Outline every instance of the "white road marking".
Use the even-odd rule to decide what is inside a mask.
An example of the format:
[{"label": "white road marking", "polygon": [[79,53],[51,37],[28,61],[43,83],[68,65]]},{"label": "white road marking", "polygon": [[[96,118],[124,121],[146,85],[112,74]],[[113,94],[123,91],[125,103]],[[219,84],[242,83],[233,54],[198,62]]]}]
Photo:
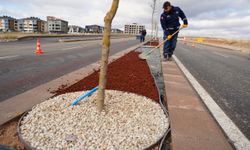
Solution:
[{"label": "white road marking", "polygon": [[2,59],[6,59],[18,57],[20,55],[13,55],[9,56],[4,56],[0,57],[0,61]]},{"label": "white road marking", "polygon": [[81,48],[80,46],[75,46],[77,47],[73,47],[62,49],[63,50],[70,50],[74,49]]},{"label": "white road marking", "polygon": [[177,64],[183,72],[192,85],[196,91],[200,96],[202,100],[210,111],[213,116],[217,121],[228,137],[232,142],[233,143],[237,150],[250,150],[250,143],[248,139],[245,136],[239,129],[232,121],[223,111],[216,103],[213,99],[208,93],[198,82],[192,75],[185,67],[181,62],[176,56],[173,56]]},{"label": "white road marking", "polygon": [[227,58],[230,56],[226,55],[216,52],[213,52],[214,54]]}]

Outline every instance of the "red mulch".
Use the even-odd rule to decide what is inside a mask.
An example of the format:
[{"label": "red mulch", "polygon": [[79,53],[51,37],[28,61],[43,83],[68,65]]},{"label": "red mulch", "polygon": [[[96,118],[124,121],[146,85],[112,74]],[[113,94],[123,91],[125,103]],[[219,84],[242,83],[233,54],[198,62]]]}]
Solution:
[{"label": "red mulch", "polygon": [[[134,93],[148,97],[156,101],[158,101],[159,98],[156,86],[154,83],[153,77],[152,77],[148,66],[145,60],[142,60],[138,58],[139,53],[133,51],[119,59],[111,63],[108,67],[108,74],[107,89],[110,89],[124,91]],[[56,95],[58,95],[70,92],[75,92],[85,90],[89,90],[97,86],[98,84],[99,75],[98,71],[95,71],[95,72],[71,86],[65,89],[59,88],[56,92],[55,90]]]},{"label": "red mulch", "polygon": [[159,39],[154,39],[156,40],[152,40],[146,43],[145,45],[152,46],[158,46],[159,44]]}]

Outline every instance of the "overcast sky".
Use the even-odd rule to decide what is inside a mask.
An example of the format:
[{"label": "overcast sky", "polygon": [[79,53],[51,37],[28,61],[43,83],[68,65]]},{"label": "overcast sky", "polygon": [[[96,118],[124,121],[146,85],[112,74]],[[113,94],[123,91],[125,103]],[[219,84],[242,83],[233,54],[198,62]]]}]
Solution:
[{"label": "overcast sky", "polygon": [[[192,36],[212,36],[229,38],[250,39],[250,0],[210,0],[206,1],[196,0],[172,0],[171,3],[175,6],[179,6],[185,13],[189,22],[189,28],[182,31],[181,35]],[[103,25],[103,18],[106,12],[110,7],[112,0],[0,0],[0,15],[9,15],[16,18],[20,18],[34,16],[46,20],[46,16],[54,16],[69,21],[69,24],[83,26],[90,24],[94,24]],[[124,24],[131,23],[137,23],[146,25],[147,30],[150,32],[151,26],[151,14],[152,10],[150,6],[153,0],[120,0],[120,5],[116,16],[113,22],[113,27],[123,29]],[[158,0],[157,11],[155,18],[158,22],[162,11],[162,5],[165,0]],[[161,30],[160,24],[159,27]]]}]

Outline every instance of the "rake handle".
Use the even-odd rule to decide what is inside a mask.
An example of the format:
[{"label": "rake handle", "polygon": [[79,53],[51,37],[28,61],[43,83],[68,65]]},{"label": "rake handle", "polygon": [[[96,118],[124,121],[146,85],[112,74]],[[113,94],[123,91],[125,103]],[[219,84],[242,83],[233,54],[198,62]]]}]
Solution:
[{"label": "rake handle", "polygon": [[[161,46],[167,41],[168,41],[167,37],[164,41],[161,42],[163,43],[161,43],[157,46],[154,48],[159,48]],[[182,28],[183,30],[183,27],[180,28],[171,35],[172,36],[173,36],[178,33]]]},{"label": "rake handle", "polygon": [[[164,41],[163,41],[157,46],[150,50],[148,54],[150,54],[153,50],[158,48],[162,46],[166,41],[168,41],[167,37]],[[183,30],[183,27],[180,28],[171,35],[172,36],[173,36],[178,33],[182,28]]]}]

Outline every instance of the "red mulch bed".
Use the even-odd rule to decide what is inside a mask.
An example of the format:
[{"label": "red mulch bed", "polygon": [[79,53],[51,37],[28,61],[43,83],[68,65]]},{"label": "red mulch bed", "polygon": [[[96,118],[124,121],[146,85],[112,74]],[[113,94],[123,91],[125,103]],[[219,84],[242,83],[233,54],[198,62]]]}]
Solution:
[{"label": "red mulch bed", "polygon": [[[119,59],[111,63],[108,67],[108,74],[107,89],[111,89],[116,90],[130,92],[145,96],[150,98],[156,101],[158,101],[159,98],[156,86],[152,77],[148,66],[145,60],[142,60],[138,58],[139,53],[133,51]],[[64,93],[81,91],[85,90],[89,90],[97,86],[98,85],[99,73],[100,72],[96,71],[95,72],[71,86],[65,89],[59,88],[57,91],[53,92],[57,95],[64,94]]]},{"label": "red mulch bed", "polygon": [[[139,53],[133,51],[119,59],[111,63],[108,68],[108,76],[107,89],[110,89],[130,92],[145,96],[150,98],[158,102],[159,97],[156,86],[152,77],[148,66],[145,60],[142,60],[138,58]],[[15,118],[17,119],[2,126],[0,130],[0,145],[6,145],[14,147],[20,149],[24,149],[23,145],[19,142],[17,135],[17,123],[19,118]],[[54,92],[57,95],[63,94],[69,92],[73,92],[92,89],[98,85],[98,71],[95,72],[71,86],[65,89],[65,86],[61,86],[58,90]]]},{"label": "red mulch bed", "polygon": [[146,43],[145,45],[152,46],[158,46],[159,44],[159,39],[156,39],[152,40]]}]

